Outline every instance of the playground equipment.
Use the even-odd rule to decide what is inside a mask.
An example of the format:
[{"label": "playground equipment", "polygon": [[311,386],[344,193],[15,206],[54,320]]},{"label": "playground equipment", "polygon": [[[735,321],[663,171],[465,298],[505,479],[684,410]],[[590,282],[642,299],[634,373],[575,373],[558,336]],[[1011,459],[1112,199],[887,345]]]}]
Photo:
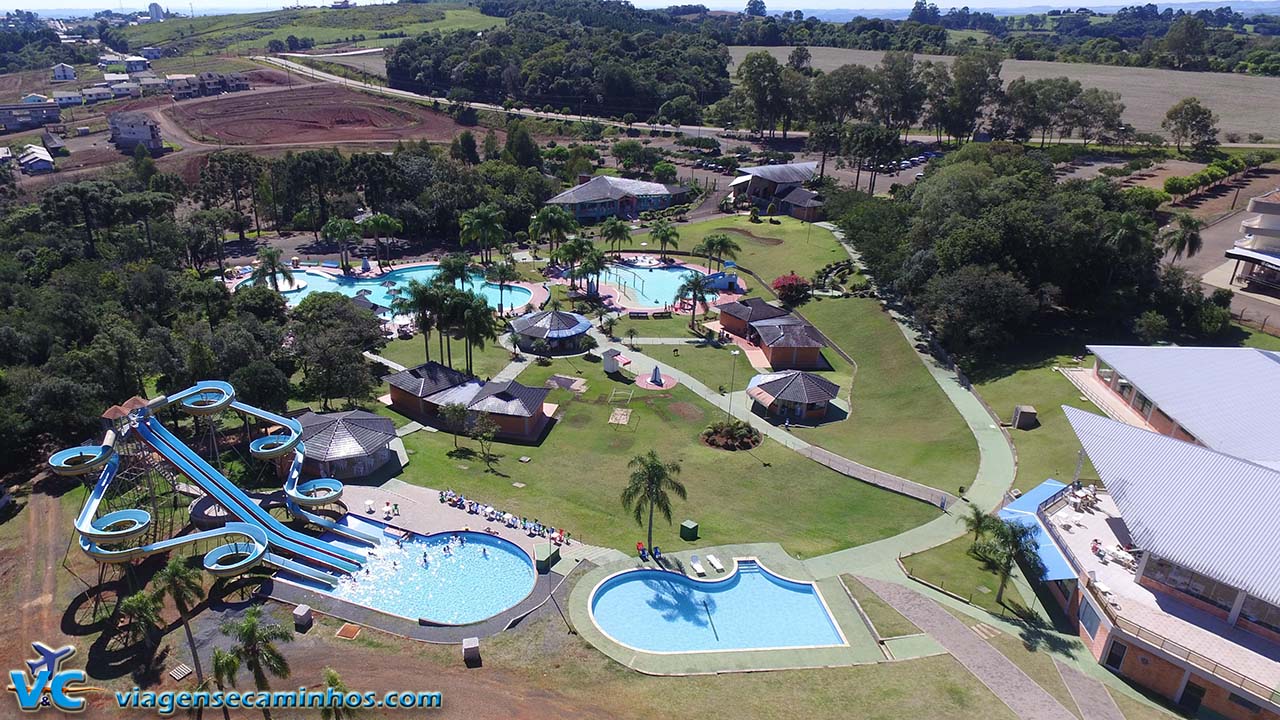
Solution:
[{"label": "playground equipment", "polygon": [[[366,545],[378,545],[379,537],[314,513],[316,509],[337,503],[342,494],[342,483],[329,477],[299,483],[304,454],[299,422],[237,401],[231,384],[204,380],[183,391],[151,400],[106,433],[101,444],[73,447],[51,455],[48,464],[55,473],[71,476],[99,475],[75,524],[81,549],[104,567],[193,544],[202,547],[217,543],[203,555],[204,569],[217,577],[235,576],[262,563],[333,587],[339,574],[356,572],[364,557],[346,548],[317,539],[286,526],[162,424],[156,414],[170,407],[195,418],[199,444],[210,448],[213,463],[219,463],[218,430],[223,412],[233,411],[243,416],[247,430],[249,418],[277,428],[247,443],[251,457],[270,462],[293,454],[284,486],[285,506],[292,517]],[[219,527],[175,537],[173,525],[182,484],[174,471],[194,483],[196,489],[226,510],[231,519]]]}]

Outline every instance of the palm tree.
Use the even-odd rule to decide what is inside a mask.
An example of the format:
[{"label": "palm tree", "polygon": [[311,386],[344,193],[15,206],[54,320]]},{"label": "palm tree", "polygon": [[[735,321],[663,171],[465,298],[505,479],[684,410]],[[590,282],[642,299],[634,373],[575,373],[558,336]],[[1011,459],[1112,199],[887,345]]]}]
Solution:
[{"label": "palm tree", "polygon": [[969,504],[969,514],[963,517],[962,520],[967,531],[974,533],[974,540],[973,544],[975,547],[983,535],[993,528],[997,520],[995,517],[985,512],[975,504]]},{"label": "palm tree", "polygon": [[1205,226],[1203,222],[1190,214],[1185,212],[1178,214],[1173,227],[1161,234],[1161,242],[1166,252],[1171,252],[1175,261],[1185,256],[1189,258],[1197,254],[1202,249],[1202,239],[1199,231]]},{"label": "palm tree", "polygon": [[[382,236],[391,237],[403,230],[403,224],[395,218],[384,213],[377,213],[365,219],[361,225],[373,231],[378,264],[381,269],[383,262],[383,253]],[[389,252],[387,259],[389,263]]]},{"label": "palm tree", "polygon": [[655,512],[660,513],[670,525],[671,519],[671,494],[683,500],[687,499],[687,489],[677,478],[682,468],[678,462],[665,462],[651,449],[647,454],[632,457],[627,466],[632,471],[628,483],[621,496],[622,503],[627,512],[632,512],[637,524],[644,526],[644,517],[647,510],[648,520],[647,547],[653,548],[653,523]]},{"label": "palm tree", "polygon": [[471,261],[470,257],[463,253],[449,253],[440,260],[435,278],[439,282],[443,283],[452,288],[460,288],[460,283],[470,280],[470,267]]},{"label": "palm tree", "polygon": [[413,279],[392,302],[391,306],[394,313],[402,315],[412,315],[424,337],[425,360],[430,363],[430,333],[436,321],[435,313],[441,302],[440,298],[443,292],[440,286]]},{"label": "palm tree", "polygon": [[279,292],[279,280],[282,276],[285,281],[291,285],[293,281],[292,265],[282,260],[282,250],[275,247],[267,246],[259,249],[257,255],[258,262],[250,277],[250,281],[255,284],[269,283],[274,291]]},{"label": "palm tree", "polygon": [[722,267],[725,259],[737,259],[737,253],[741,251],[741,246],[728,235],[724,233],[714,233],[704,237],[702,242],[694,248],[693,252],[715,261],[718,269]]},{"label": "palm tree", "polygon": [[129,596],[120,602],[119,609],[120,614],[129,621],[127,637],[131,640],[143,639],[149,647],[151,639],[152,631],[161,623],[159,603],[153,595],[141,591]]},{"label": "palm tree", "polygon": [[535,246],[544,239],[548,240],[550,252],[554,252],[557,246],[566,239],[578,229],[578,223],[570,213],[558,205],[550,205],[542,207],[530,222],[529,229],[529,235]]},{"label": "palm tree", "polygon": [[616,251],[620,249],[622,245],[631,243],[632,239],[630,228],[627,223],[616,217],[610,217],[600,227],[600,236],[606,245]]},{"label": "palm tree", "polygon": [[691,300],[690,319],[690,329],[695,330],[697,311],[699,303],[703,308],[704,313],[708,310],[707,297],[712,291],[707,276],[700,272],[691,272],[685,275],[681,284],[677,289],[673,302],[678,305],[680,301],[687,297]]},{"label": "palm tree", "polygon": [[468,292],[465,305],[462,309],[462,334],[465,342],[466,372],[470,375],[473,371],[473,348],[484,349],[487,341],[496,341],[501,328],[492,308],[481,294]]},{"label": "palm tree", "polygon": [[498,285],[499,299],[498,314],[502,316],[504,309],[503,297],[506,287],[510,284],[516,282],[520,279],[520,275],[514,264],[510,262],[501,262],[491,266],[486,270],[485,277],[487,281]]},{"label": "palm tree", "polygon": [[[1124,212],[1118,218],[1113,230],[1106,238],[1107,245],[1114,249],[1122,261],[1133,257],[1147,245],[1151,236],[1151,229],[1147,222],[1135,213],[1131,212]],[[1106,285],[1110,287],[1115,268],[1120,263],[1112,262],[1109,267]]]},{"label": "palm tree", "polygon": [[[261,607],[255,606],[248,609],[240,620],[229,620],[221,625],[221,632],[234,640],[229,652],[237,660],[237,667],[242,666],[248,670],[253,677],[256,689],[260,691],[270,691],[269,676],[285,679],[291,674],[288,662],[275,643],[290,642],[293,638],[293,630],[287,627],[263,620]],[[270,708],[262,707],[264,720],[271,720]]]},{"label": "palm tree", "polygon": [[666,259],[666,251],[668,247],[678,250],[679,233],[671,223],[665,219],[661,219],[655,222],[650,234],[650,238],[659,244],[662,260]]},{"label": "palm tree", "polygon": [[[234,686],[240,664],[237,657],[221,649],[214,649],[211,658],[214,682],[219,691],[225,692],[226,686]],[[229,711],[224,703],[223,708],[224,720],[230,720]]]},{"label": "palm tree", "polygon": [[572,240],[563,242],[551,255],[553,261],[568,267],[568,275],[571,280],[571,287],[576,287],[576,278],[575,271],[577,264],[593,250],[594,246],[589,239],[582,237],[576,237]]},{"label": "palm tree", "polygon": [[[578,277],[587,278],[596,278],[594,292],[598,292],[598,277],[608,266],[609,262],[607,257],[602,250],[593,246],[579,262],[575,273]],[[589,280],[587,291],[593,292],[592,285]]]},{"label": "palm tree", "polygon": [[200,572],[185,562],[183,558],[171,557],[163,568],[152,578],[156,586],[155,597],[158,602],[166,595],[172,599],[177,610],[188,642],[193,661],[197,681],[202,687],[205,681],[203,670],[194,636],[191,630],[188,615],[190,605],[199,602],[204,594]]},{"label": "palm tree", "polygon": [[[344,696],[350,692],[337,671],[327,666],[323,671],[323,680],[325,688],[332,691],[335,696]],[[348,709],[343,706],[326,706],[321,709],[321,720],[349,720],[355,717],[354,710]]]},{"label": "palm tree", "polygon": [[464,247],[475,245],[481,254],[481,261],[487,263],[489,259],[489,250],[499,247],[505,238],[504,220],[502,211],[492,204],[484,204],[464,213],[460,221],[460,239]]},{"label": "palm tree", "polygon": [[471,293],[451,286],[446,286],[440,300],[440,304],[435,313],[437,330],[443,338],[444,350],[446,354],[446,364],[452,368],[452,342],[459,329],[463,327],[465,320],[465,313],[470,304]]},{"label": "palm tree", "polygon": [[1038,581],[1044,574],[1045,568],[1037,553],[1038,545],[1036,538],[1036,530],[1033,525],[997,519],[992,528],[994,536],[982,547],[982,554],[994,563],[999,579],[999,584],[996,599],[997,605],[1002,602],[1004,592],[1017,560],[1021,558],[1029,580]]},{"label": "palm tree", "polygon": [[358,226],[351,220],[340,218],[331,218],[321,229],[321,235],[329,242],[337,244],[339,248],[341,264],[345,274],[348,270],[349,263],[348,254],[348,246],[350,242],[359,236]]}]

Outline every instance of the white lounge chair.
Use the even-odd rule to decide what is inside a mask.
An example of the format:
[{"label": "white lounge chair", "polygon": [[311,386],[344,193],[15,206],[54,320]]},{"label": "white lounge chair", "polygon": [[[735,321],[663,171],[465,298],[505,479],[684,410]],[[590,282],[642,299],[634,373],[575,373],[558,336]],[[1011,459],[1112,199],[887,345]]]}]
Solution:
[{"label": "white lounge chair", "polygon": [[706,573],[699,561],[698,556],[691,556],[690,562],[690,566],[699,577],[705,577]]},{"label": "white lounge chair", "polygon": [[724,567],[715,555],[708,554],[705,558],[708,564],[716,571],[722,573],[725,571]]}]

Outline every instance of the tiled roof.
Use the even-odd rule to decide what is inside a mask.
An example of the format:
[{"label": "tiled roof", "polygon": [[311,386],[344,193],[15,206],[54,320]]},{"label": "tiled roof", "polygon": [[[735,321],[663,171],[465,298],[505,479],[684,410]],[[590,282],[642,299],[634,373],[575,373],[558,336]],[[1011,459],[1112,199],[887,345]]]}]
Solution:
[{"label": "tiled roof", "polygon": [[811,327],[802,321],[790,322],[788,318],[779,318],[771,320],[761,321],[751,323],[751,327],[759,336],[761,344],[770,347],[815,347],[820,348],[825,345]]},{"label": "tiled roof", "polygon": [[822,207],[824,204],[819,195],[816,193],[798,186],[793,188],[776,198],[780,201],[785,202],[798,207]]},{"label": "tiled roof", "polygon": [[530,313],[514,319],[511,323],[512,327],[518,334],[529,337],[554,339],[574,336],[587,332],[592,324],[586,317],[572,312],[548,310]]},{"label": "tiled roof", "polygon": [[525,386],[513,380],[501,382],[487,382],[467,407],[472,411],[523,417],[531,417],[541,413],[542,406],[551,389]]},{"label": "tiled roof", "polygon": [[753,297],[742,300],[723,304],[719,306],[720,312],[748,322],[774,318],[789,315],[788,311],[780,307],[773,305],[758,297]]},{"label": "tiled roof", "polygon": [[425,398],[441,391],[464,383],[472,379],[464,373],[447,367],[434,361],[433,361],[383,377],[389,384],[419,398]]},{"label": "tiled roof", "polygon": [[749,388],[759,388],[775,398],[800,403],[812,403],[832,400],[839,395],[838,385],[815,374],[796,370],[757,375],[750,381]]},{"label": "tiled roof", "polygon": [[389,419],[365,411],[355,410],[344,412],[321,414],[309,412],[297,418],[301,425],[305,456],[311,460],[330,461],[365,456],[384,448],[396,436],[394,423]]}]

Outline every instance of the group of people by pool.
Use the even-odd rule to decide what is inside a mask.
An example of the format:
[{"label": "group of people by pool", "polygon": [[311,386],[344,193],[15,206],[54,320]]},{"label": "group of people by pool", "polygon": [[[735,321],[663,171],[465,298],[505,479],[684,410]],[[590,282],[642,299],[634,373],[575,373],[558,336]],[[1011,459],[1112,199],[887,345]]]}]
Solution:
[{"label": "group of people by pool", "polygon": [[451,490],[447,490],[439,492],[439,501],[452,507],[464,510],[468,513],[478,515],[491,522],[500,522],[510,529],[520,529],[532,537],[538,537],[546,539],[557,545],[568,545],[571,541],[571,534],[563,528],[557,528],[544,525],[537,519],[530,520],[476,501],[469,500],[464,496]]}]

